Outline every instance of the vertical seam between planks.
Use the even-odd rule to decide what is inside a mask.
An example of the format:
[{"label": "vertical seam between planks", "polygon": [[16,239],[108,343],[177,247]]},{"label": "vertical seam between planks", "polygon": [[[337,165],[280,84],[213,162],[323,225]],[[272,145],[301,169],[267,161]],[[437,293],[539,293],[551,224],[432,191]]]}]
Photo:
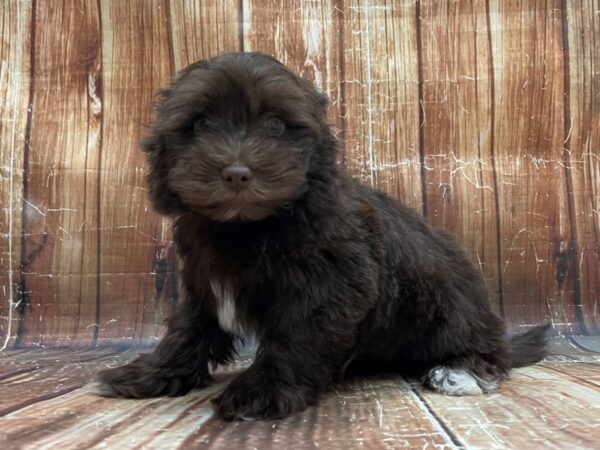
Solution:
[{"label": "vertical seam between planks", "polygon": [[[13,182],[15,140],[16,128],[17,104],[17,95],[20,90],[20,82],[21,80],[20,71],[13,72],[13,90],[14,94],[13,101],[13,118],[11,134],[9,180],[8,230],[8,273],[9,287],[8,310],[8,319],[7,330],[5,340],[0,349],[0,351],[6,349],[11,338],[14,302],[13,271],[12,239],[13,225],[13,197],[14,193]],[[17,38],[16,53],[18,59],[22,54],[22,45],[23,43],[22,34],[17,33]],[[16,16],[18,21],[21,17],[20,12],[20,2],[16,2]],[[17,68],[21,66],[21,60],[16,63]],[[23,26],[18,26],[19,31],[23,29]]]},{"label": "vertical seam between planks", "polygon": [[[95,348],[99,337],[100,321],[101,289],[101,247],[102,243],[101,234],[101,222],[102,170],[104,118],[103,109],[100,120],[98,151],[98,170],[96,202],[96,207],[97,213],[96,224],[98,231],[96,237],[97,250],[96,265],[97,263],[96,274],[95,326],[90,347]],[[103,34],[102,9],[101,0],[97,0],[99,39],[99,78],[98,82],[99,86],[99,98],[102,109],[104,106],[103,66],[103,48],[104,43]]]},{"label": "vertical seam between planks", "polygon": [[[82,208],[83,218],[82,223],[85,224],[87,220],[87,216],[88,172],[90,136],[91,124],[90,105],[92,100],[90,86],[90,75],[93,74],[93,65],[85,64],[86,69],[85,73],[86,79],[86,125],[84,171],[83,178],[83,203]],[[83,289],[84,281],[82,276],[79,283],[79,288],[77,306],[76,321],[73,335],[74,339],[79,337],[79,332],[81,316]],[[81,225],[81,249],[79,269],[79,273],[83,274],[84,268],[85,254],[87,249],[86,242],[86,231],[85,226]],[[84,6],[84,12],[86,13],[84,31],[87,41],[89,34],[87,10]],[[96,58],[99,56],[96,53]]]},{"label": "vertical seam between planks", "polygon": [[570,150],[571,131],[572,121],[570,107],[570,58],[568,37],[568,17],[566,0],[561,0],[561,19],[563,66],[564,74],[563,78],[564,100],[564,127],[563,131],[565,138],[563,144],[563,162],[565,174],[568,213],[570,225],[569,250],[569,258],[572,266],[573,276],[573,303],[575,310],[575,317],[578,323],[580,331],[587,336],[588,332],[583,314],[579,274],[579,268],[577,258],[578,254],[577,235],[577,231],[574,207],[573,188],[573,183],[571,173]]},{"label": "vertical seam between planks", "polygon": [[19,299],[17,303],[19,310],[19,322],[16,333],[15,342],[15,348],[19,347],[25,328],[25,320],[27,301],[25,274],[25,268],[27,260],[26,241],[26,208],[29,186],[28,179],[29,173],[29,147],[30,143],[33,111],[35,61],[36,20],[37,1],[33,0],[32,3],[30,55],[30,76],[29,97],[23,155],[22,188],[22,203],[20,267]]},{"label": "vertical seam between planks", "polygon": [[[14,73],[13,86],[14,91],[13,104],[13,120],[11,133],[10,159],[9,166],[9,196],[8,219],[8,275],[9,287],[8,310],[8,317],[7,330],[5,340],[0,349],[1,351],[6,349],[11,338],[13,311],[14,303],[13,290],[12,239],[13,211],[13,173],[16,121],[16,113],[17,109],[16,104],[17,93],[19,92],[20,72]],[[21,54],[20,47],[22,44],[22,39],[17,38],[17,58]],[[19,1],[16,4],[17,11],[16,16],[20,18],[19,9]],[[9,3],[7,9],[11,8]],[[21,64],[16,64],[18,68]],[[17,28],[22,29],[22,27]]]},{"label": "vertical seam between planks", "polygon": [[496,116],[495,95],[495,78],[491,23],[491,18],[489,0],[486,0],[486,14],[488,38],[489,67],[490,93],[490,122],[491,126],[490,131],[490,143],[494,192],[494,201],[496,213],[496,235],[497,257],[498,285],[498,293],[499,311],[502,318],[505,318],[505,311],[503,287],[502,255],[501,234],[501,226],[499,202],[499,189],[495,150],[495,137],[496,125],[495,120]]},{"label": "vertical seam between planks", "polygon": [[364,5],[365,21],[366,42],[367,86],[367,107],[368,129],[368,144],[370,173],[370,181],[371,187],[375,187],[375,176],[373,140],[372,105],[372,101],[371,56],[370,35],[369,12],[370,4],[369,0],[366,0]]},{"label": "vertical seam between planks", "polygon": [[418,107],[419,127],[419,152],[420,168],[422,197],[422,215],[426,220],[428,217],[427,187],[426,175],[424,133],[424,128],[425,116],[423,99],[423,62],[422,39],[420,1],[416,1],[415,23],[416,27],[417,53],[418,83],[418,93],[419,103]]}]

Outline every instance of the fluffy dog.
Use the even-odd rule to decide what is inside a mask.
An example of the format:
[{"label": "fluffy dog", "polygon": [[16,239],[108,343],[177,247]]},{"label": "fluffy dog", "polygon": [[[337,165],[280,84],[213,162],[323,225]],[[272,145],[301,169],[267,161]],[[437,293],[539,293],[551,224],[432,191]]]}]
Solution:
[{"label": "fluffy dog", "polygon": [[416,212],[344,175],[335,160],[338,145],[326,120],[327,98],[272,57],[257,53],[228,53],[187,66],[161,95],[154,124],[143,147],[150,163],[149,192],[156,211],[174,218],[174,237],[181,263],[183,297],[169,321],[166,335],[155,350],[122,367],[99,373],[103,395],[141,398],[165,395],[181,395],[210,383],[210,368],[232,360],[235,339],[255,336],[259,344],[253,365],[233,380],[213,403],[216,413],[226,419],[281,418],[297,412],[316,401],[320,392],[347,369],[394,370],[421,377],[426,386],[447,395],[477,394],[493,390],[509,369],[533,363],[543,358],[547,326],[537,327],[509,340],[502,320],[491,311],[482,275],[449,235],[428,225]]}]

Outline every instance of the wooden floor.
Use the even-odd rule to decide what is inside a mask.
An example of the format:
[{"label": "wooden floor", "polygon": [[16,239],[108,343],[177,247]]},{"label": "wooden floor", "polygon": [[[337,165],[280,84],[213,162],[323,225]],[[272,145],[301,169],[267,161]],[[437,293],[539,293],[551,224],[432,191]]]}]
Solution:
[{"label": "wooden floor", "polygon": [[553,344],[554,354],[537,366],[514,371],[512,376],[496,393],[483,396],[455,398],[441,396],[423,389],[416,382],[394,375],[348,381],[338,385],[323,397],[319,405],[286,420],[262,422],[225,422],[214,418],[208,400],[226,384],[233,374],[249,363],[249,358],[242,359],[232,369],[217,373],[218,383],[208,389],[196,391],[184,397],[146,400],[118,400],[95,397],[87,383],[98,369],[121,364],[133,358],[140,351],[108,349],[90,351],[76,350],[20,350],[0,353],[0,449],[70,449],[97,448],[120,449],[139,448],[154,449],[197,448],[230,449],[276,449],[429,448],[600,449],[600,354],[586,351],[572,341],[556,340]]}]

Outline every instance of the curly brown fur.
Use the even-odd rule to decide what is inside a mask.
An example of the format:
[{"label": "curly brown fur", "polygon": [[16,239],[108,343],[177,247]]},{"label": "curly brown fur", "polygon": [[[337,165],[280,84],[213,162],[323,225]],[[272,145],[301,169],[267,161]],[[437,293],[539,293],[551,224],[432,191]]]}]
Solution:
[{"label": "curly brown fur", "polygon": [[[345,176],[336,164],[337,143],[326,120],[327,98],[271,57],[256,53],[231,53],[188,66],[164,92],[145,148],[150,166],[149,191],[156,210],[174,218],[174,237],[182,263],[182,281],[186,294],[170,320],[167,334],[156,350],[123,367],[102,372],[99,376],[105,395],[140,397],[183,394],[209,381],[209,366],[227,362],[232,356],[234,339],[254,334],[260,343],[253,365],[230,384],[214,402],[216,412],[225,419],[274,418],[296,413],[317,400],[319,393],[341,373],[367,367],[372,370],[392,369],[423,377],[424,384],[447,394],[460,395],[491,390],[512,367],[533,363],[543,357],[545,327],[509,340],[502,320],[491,311],[483,278],[451,236],[428,225],[418,214],[398,202]],[[245,176],[234,181],[223,169],[242,166]]]}]

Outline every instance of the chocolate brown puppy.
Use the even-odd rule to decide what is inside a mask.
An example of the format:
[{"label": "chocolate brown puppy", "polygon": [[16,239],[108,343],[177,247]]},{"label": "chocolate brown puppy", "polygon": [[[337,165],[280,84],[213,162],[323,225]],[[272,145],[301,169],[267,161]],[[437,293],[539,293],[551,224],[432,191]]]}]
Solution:
[{"label": "chocolate brown puppy", "polygon": [[397,371],[422,378],[426,386],[447,395],[478,394],[493,390],[509,369],[533,363],[544,357],[546,325],[508,339],[503,321],[492,312],[481,273],[449,235],[430,226],[415,212],[395,200],[346,176],[336,162],[338,144],[326,120],[327,98],[272,57],[257,53],[228,53],[187,66],[162,93],[150,134],[143,146],[150,166],[149,193],[156,211],[174,218],[174,238],[180,258],[183,297],[169,321],[167,333],[153,353],[145,354],[126,366],[99,373],[103,395],[141,398],[168,395],[181,395],[210,382],[210,368],[232,360],[235,339],[255,336],[259,344],[255,361],[212,402],[218,415],[226,419],[281,418],[300,411],[316,401],[322,391],[344,371]]}]

